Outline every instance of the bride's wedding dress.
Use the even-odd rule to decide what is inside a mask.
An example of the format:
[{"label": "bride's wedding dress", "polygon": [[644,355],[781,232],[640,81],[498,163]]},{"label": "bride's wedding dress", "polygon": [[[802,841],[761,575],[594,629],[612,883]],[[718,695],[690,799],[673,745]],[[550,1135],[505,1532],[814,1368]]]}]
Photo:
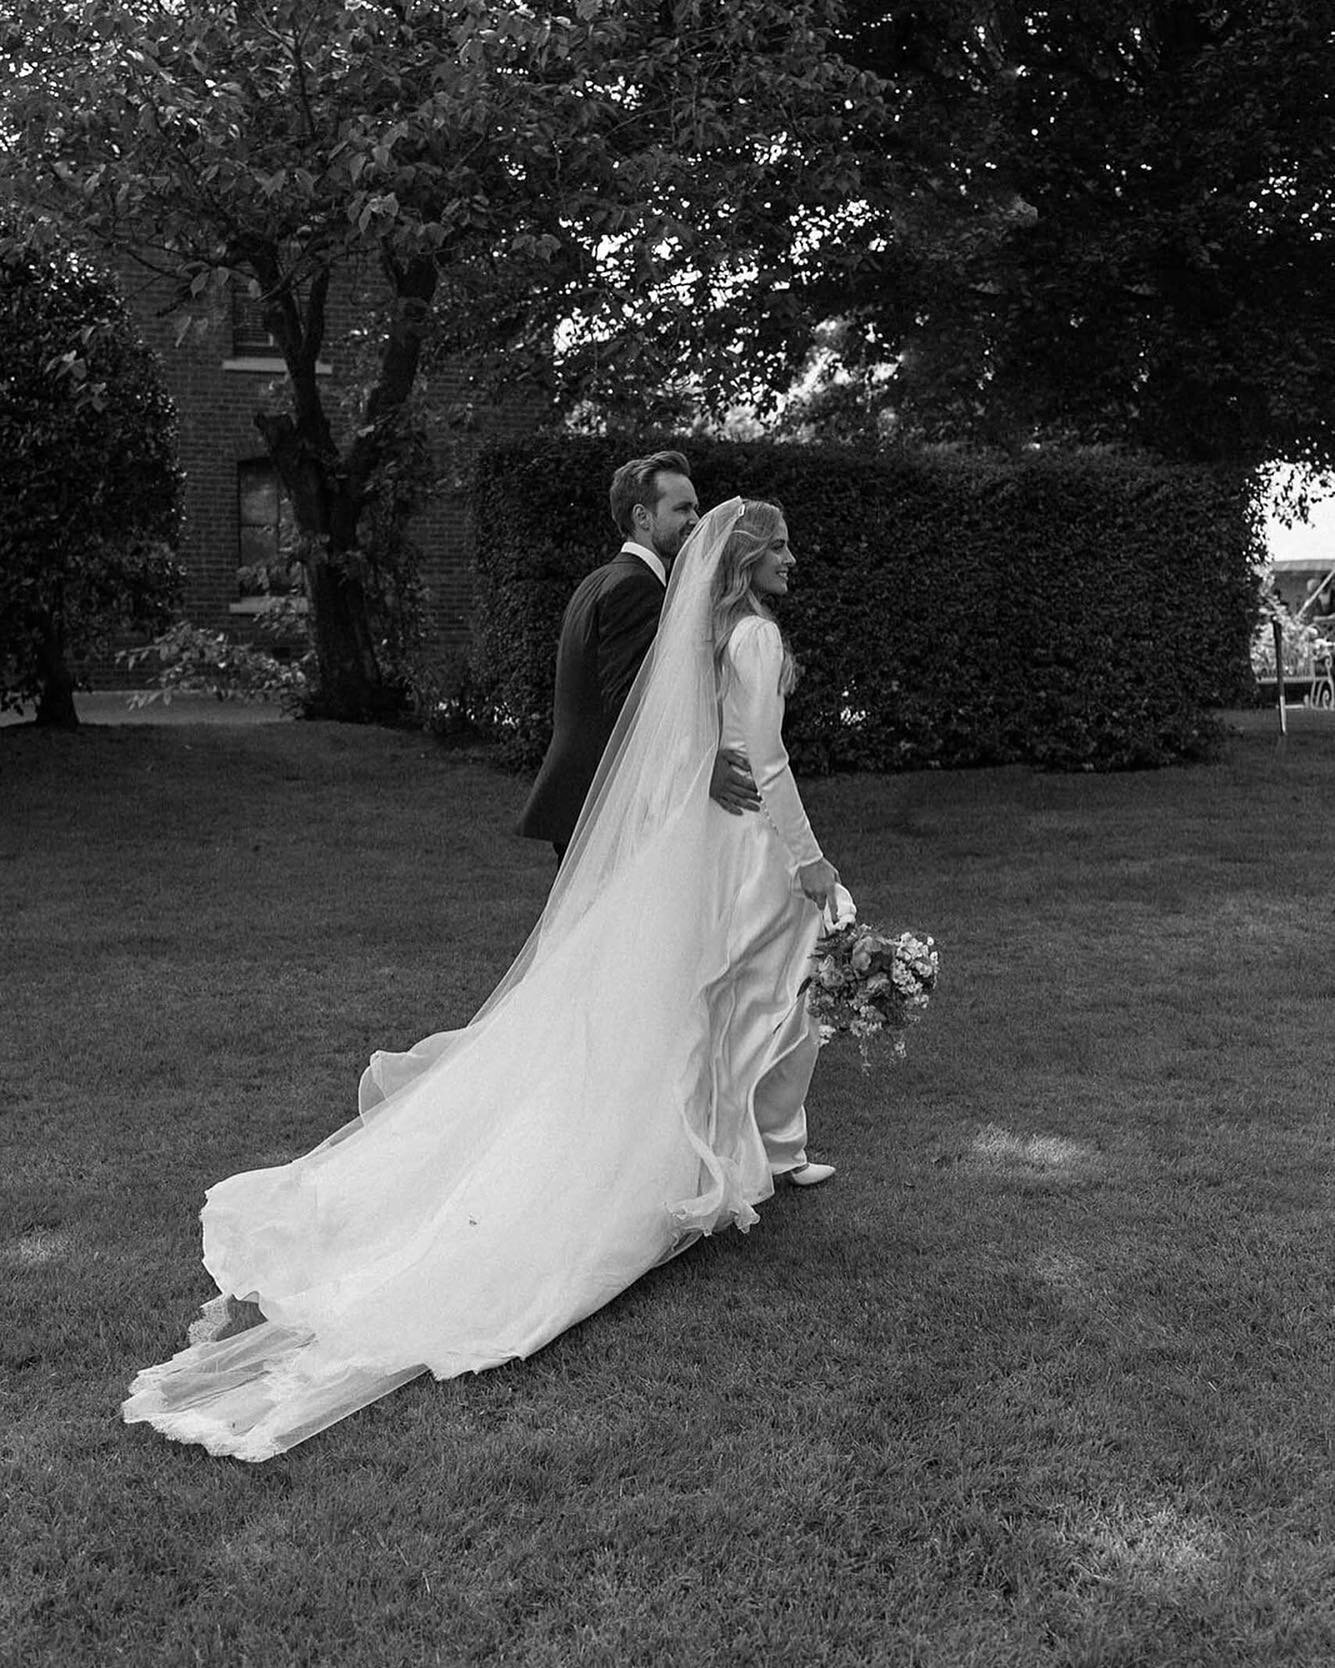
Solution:
[{"label": "bride's wedding dress", "polygon": [[729,642],[721,740],[747,752],[765,804],[762,813],[730,817],[707,797],[721,717],[705,640],[709,568],[741,507],[737,500],[707,516],[678,562],[658,642],[631,698],[541,922],[502,985],[468,1027],[431,1036],[404,1054],[376,1054],[362,1080],[359,1116],[311,1152],[284,1166],[237,1174],[209,1189],[203,1215],[204,1261],[220,1292],[256,1300],[264,1321],[222,1341],[205,1338],[136,1377],[123,1416],[214,1452],[258,1461],[289,1448],[426,1370],[442,1379],[529,1355],[700,1236],[730,1224],[749,1228],[778,1173],[804,1163],[804,1097],[818,1043],[800,990],[820,919],[797,885],[796,867],[820,857],[781,745],[780,637],[772,621],[744,618]]}]

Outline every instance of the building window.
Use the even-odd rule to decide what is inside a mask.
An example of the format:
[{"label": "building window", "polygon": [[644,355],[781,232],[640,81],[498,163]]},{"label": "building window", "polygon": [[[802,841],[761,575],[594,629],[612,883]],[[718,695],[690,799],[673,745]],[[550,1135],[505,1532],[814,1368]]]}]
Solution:
[{"label": "building window", "polygon": [[[266,327],[260,304],[243,289],[232,287],[229,291],[231,349],[229,356],[222,361],[222,368],[230,372],[260,374],[271,377],[276,373],[285,374],[286,368],[281,348]],[[326,376],[331,374],[331,365],[321,358],[313,367],[317,375]]]},{"label": "building window", "polygon": [[282,359],[281,353],[275,340],[265,326],[259,302],[242,289],[231,287],[230,292],[232,352],[236,358]]},{"label": "building window", "polygon": [[242,599],[299,594],[302,589],[300,565],[289,558],[295,527],[290,503],[271,460],[263,459],[238,463],[237,483],[238,523],[238,574],[239,594]]}]

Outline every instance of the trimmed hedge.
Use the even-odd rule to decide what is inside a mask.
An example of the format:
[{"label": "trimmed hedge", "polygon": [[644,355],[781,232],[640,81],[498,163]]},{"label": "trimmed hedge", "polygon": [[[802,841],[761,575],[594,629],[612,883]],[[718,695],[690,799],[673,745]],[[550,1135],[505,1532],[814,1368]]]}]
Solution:
[{"label": "trimmed hedge", "polygon": [[[1207,709],[1246,701],[1252,688],[1248,651],[1257,609],[1256,562],[1262,550],[1253,479],[1246,472],[1161,465],[1095,454],[1010,462],[941,455],[875,458],[844,449],[684,441],[702,507],[738,493],[777,499],[785,508],[798,565],[792,597],[781,604],[782,621],[804,673],[790,704],[786,735],[795,766],[804,773],[1025,763],[1060,769],[1110,769],[1159,765],[1208,753],[1218,728]],[[606,501],[611,473],[632,450],[624,441],[553,436],[483,449],[472,484],[477,592],[472,670],[485,707],[498,717],[514,765],[535,766],[548,740],[555,644],[565,603],[579,579],[618,548]]]}]

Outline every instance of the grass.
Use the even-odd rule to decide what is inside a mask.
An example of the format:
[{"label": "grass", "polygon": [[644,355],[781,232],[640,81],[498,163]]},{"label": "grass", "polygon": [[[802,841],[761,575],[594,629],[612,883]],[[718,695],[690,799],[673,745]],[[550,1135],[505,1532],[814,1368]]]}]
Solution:
[{"label": "grass", "polygon": [[210,1284],[199,1265],[195,1210],[212,1179],[303,1151],[349,1115],[365,1056],[467,1016],[489,991],[541,905],[550,857],[508,833],[525,785],[410,736],[315,726],[0,732],[0,919],[4,940],[0,1123],[1,1458],[0,1660],[8,1664],[467,1664],[916,1665],[920,1668],[1166,1668],[1335,1662],[1335,1318],[1331,902],[1335,727],[1312,716],[1280,747],[1259,721],[1234,735],[1221,764],[1147,775],[1052,777],[1013,770],[812,783],[807,805],[868,918],[933,931],[943,950],[943,986],[902,1067],[861,1075],[854,1049],[824,1055],[811,1104],[815,1151],[840,1165],[828,1187],[776,1197],[749,1238],[726,1234],[657,1271],[529,1362],[444,1386],[420,1381],[279,1460],[248,1468],[120,1426],[116,1407],[133,1370],[174,1350]]}]

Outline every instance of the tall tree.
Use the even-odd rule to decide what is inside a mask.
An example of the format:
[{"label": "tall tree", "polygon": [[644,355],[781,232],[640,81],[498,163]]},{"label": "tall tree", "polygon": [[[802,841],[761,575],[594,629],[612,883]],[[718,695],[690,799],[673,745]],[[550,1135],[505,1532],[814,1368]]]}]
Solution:
[{"label": "tall tree", "polygon": [[924,0],[891,9],[880,0],[852,0],[846,19],[848,57],[898,85],[921,113],[913,133],[940,201],[962,207],[946,238],[922,237],[922,223],[905,214],[829,306],[840,321],[835,367],[893,366],[877,397],[908,433],[1017,443],[1034,438],[1122,442],[1181,459],[1335,460],[1335,389],[1326,373],[1335,345],[1335,195],[1330,182],[1335,136],[1335,0],[1073,0],[1042,8],[1001,0]]},{"label": "tall tree", "polygon": [[[720,386],[739,374],[735,327],[746,295],[771,300],[751,345],[777,352],[799,340],[802,325],[776,297],[810,209],[858,194],[858,165],[843,139],[876,108],[875,79],[844,65],[812,0],[574,0],[569,9],[493,0],[12,0],[0,44],[8,114],[0,129],[0,168],[20,201],[172,276],[184,301],[224,282],[249,284],[288,368],[287,409],[256,417],[294,504],[307,578],[324,711],[342,718],[376,717],[396,700],[370,621],[363,525],[381,473],[401,448],[425,347],[434,336],[450,349],[552,372],[554,341],[567,397],[634,373],[648,381],[692,354]],[[385,295],[376,369],[348,432],[337,433],[316,374],[334,281],[372,269]]]},{"label": "tall tree", "polygon": [[182,579],[170,551],[178,526],[180,482],[175,460],[175,415],[154,360],[140,339],[126,306],[107,277],[67,251],[43,258],[13,250],[0,257],[0,563],[0,709],[34,703],[39,725],[75,727],[75,662],[105,646],[116,627],[164,627]]}]

